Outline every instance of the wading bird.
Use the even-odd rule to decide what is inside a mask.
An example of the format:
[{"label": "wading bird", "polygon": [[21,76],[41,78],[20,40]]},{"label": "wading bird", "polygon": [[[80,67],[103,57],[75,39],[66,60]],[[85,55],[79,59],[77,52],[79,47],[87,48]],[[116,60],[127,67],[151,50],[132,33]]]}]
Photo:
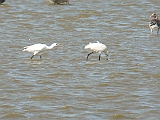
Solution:
[{"label": "wading bird", "polygon": [[[57,46],[59,45],[56,43],[54,43],[50,46],[46,46],[48,45],[44,44],[38,43],[40,44],[36,44],[29,46],[24,47],[24,50],[22,51],[26,51],[34,54],[32,55],[31,59],[37,54],[45,50],[53,49],[56,45]],[[41,53],[40,55],[40,60],[41,58]]]},{"label": "wading bird", "polygon": [[84,49],[87,49],[93,51],[87,55],[87,61],[89,56],[90,55],[96,52],[99,52],[99,59],[100,61],[101,53],[104,52],[106,56],[107,61],[108,59],[108,53],[106,45],[103,44],[97,41],[97,43],[90,43],[87,45],[86,45]]},{"label": "wading bird", "polygon": [[0,0],[0,4],[4,3],[6,1],[4,0]]},{"label": "wading bird", "polygon": [[159,33],[160,25],[160,20],[158,20],[158,16],[154,13],[153,14],[152,13],[150,17],[153,18],[150,23],[149,26],[151,33],[152,35],[153,30],[156,29],[157,29],[157,35]]},{"label": "wading bird", "polygon": [[69,0],[48,0],[50,3],[57,4],[65,3],[66,1],[66,5],[69,5]]}]

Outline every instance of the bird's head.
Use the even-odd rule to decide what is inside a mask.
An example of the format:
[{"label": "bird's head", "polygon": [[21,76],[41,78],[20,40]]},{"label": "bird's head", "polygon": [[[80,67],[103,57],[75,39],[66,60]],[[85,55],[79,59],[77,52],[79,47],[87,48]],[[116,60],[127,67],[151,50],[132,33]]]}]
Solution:
[{"label": "bird's head", "polygon": [[47,47],[47,49],[52,49],[57,46],[60,46],[56,43],[51,44],[53,45]]},{"label": "bird's head", "polygon": [[51,46],[55,47],[60,45],[56,43],[53,43]]},{"label": "bird's head", "polygon": [[154,13],[152,13],[150,17],[156,19],[158,19],[158,16]]}]

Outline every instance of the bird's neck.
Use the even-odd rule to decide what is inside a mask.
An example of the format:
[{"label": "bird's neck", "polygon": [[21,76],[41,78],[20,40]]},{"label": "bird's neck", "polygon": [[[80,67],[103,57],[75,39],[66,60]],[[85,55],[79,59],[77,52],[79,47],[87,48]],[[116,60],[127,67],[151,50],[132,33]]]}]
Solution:
[{"label": "bird's neck", "polygon": [[46,49],[53,49],[54,45],[53,44],[50,46],[46,46]]},{"label": "bird's neck", "polygon": [[50,46],[47,46],[46,49],[52,49],[54,47]]}]

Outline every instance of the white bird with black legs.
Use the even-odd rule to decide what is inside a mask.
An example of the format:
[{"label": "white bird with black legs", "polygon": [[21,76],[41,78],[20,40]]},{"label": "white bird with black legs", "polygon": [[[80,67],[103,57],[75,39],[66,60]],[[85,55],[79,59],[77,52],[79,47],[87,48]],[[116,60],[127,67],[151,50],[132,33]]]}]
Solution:
[{"label": "white bird with black legs", "polygon": [[106,56],[107,61],[108,59],[108,53],[106,45],[103,44],[98,41],[95,43],[90,43],[86,45],[84,49],[87,49],[93,51],[87,55],[87,59],[88,61],[88,57],[92,54],[98,52],[99,54],[99,61],[101,58],[101,53],[104,52]]},{"label": "white bird with black legs", "polygon": [[[50,46],[46,46],[48,45],[44,44],[38,43],[40,44],[36,44],[29,46],[24,47],[24,50],[22,51],[26,51],[34,54],[31,56],[31,60],[36,54],[40,53],[45,50],[49,50],[54,48],[55,47],[59,45],[56,43],[54,43]],[[41,53],[40,55],[40,60],[41,58]]]}]

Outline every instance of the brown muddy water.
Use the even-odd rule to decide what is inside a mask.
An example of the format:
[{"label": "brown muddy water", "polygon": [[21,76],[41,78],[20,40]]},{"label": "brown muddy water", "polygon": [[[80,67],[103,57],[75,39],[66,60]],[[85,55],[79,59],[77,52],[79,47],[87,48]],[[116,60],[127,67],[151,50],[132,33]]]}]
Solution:
[{"label": "brown muddy water", "polygon": [[[54,5],[44,0],[7,0],[4,4],[0,6],[0,68],[0,119],[13,119],[17,120],[24,119],[40,120],[53,119],[64,120],[68,119],[89,120],[127,120],[131,119],[136,120],[160,120],[160,35],[156,35],[156,31],[151,36],[148,25],[150,20],[149,16],[154,12],[160,17],[159,9],[160,4],[159,0],[96,0],[70,0],[70,5]],[[105,60],[105,55],[103,54],[100,62],[98,60],[98,53],[90,55],[88,62],[86,58],[89,51],[84,50],[84,46],[90,42],[95,42],[97,41],[102,42],[108,47],[109,55],[109,61]],[[62,46],[57,47],[52,50],[46,51],[42,54],[42,60],[39,59],[39,56],[35,56],[31,61],[32,54],[22,51],[24,46],[39,43],[50,45],[55,42]]]}]

